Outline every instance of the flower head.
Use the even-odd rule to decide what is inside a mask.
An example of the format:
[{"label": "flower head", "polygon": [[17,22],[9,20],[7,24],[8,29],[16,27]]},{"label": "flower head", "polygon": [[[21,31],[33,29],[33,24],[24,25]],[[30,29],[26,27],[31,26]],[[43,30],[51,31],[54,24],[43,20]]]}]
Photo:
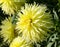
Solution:
[{"label": "flower head", "polygon": [[[13,40],[14,36],[14,29],[15,27],[10,20],[11,20],[9,16],[9,19],[6,18],[3,22],[2,20],[1,30],[2,28],[1,32],[0,32],[2,37],[4,37],[4,43],[6,41],[9,43]],[[7,41],[7,40],[8,40],[9,41]]]},{"label": "flower head", "polygon": [[18,37],[14,39],[10,45],[10,47],[33,47],[33,46],[31,43],[27,43],[25,40],[18,36]]},{"label": "flower head", "polygon": [[46,12],[47,8],[45,5],[39,5],[37,4],[36,6],[36,2],[34,5],[30,4],[32,5],[28,4],[30,5],[26,4],[25,5],[25,9],[23,6],[20,13],[19,11],[18,17],[19,16],[16,28],[17,30],[18,28],[19,32],[22,32],[22,37],[28,41],[37,42],[44,40],[44,37],[45,39],[47,35],[48,37],[48,33],[46,33],[51,31],[50,28],[53,28],[53,24],[54,26],[52,19],[52,15],[48,12]]},{"label": "flower head", "polygon": [[[0,0],[0,2],[1,6],[0,6],[5,13],[10,15],[15,13],[15,11],[17,11],[22,5],[23,4],[25,3],[21,1],[22,2],[16,2],[13,0]],[[19,6],[19,7],[18,8],[18,6]]]}]

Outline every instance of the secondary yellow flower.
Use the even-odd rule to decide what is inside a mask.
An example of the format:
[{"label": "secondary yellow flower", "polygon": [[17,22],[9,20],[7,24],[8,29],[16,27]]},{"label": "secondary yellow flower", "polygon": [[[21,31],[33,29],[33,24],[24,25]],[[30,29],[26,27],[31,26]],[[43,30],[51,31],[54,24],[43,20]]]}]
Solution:
[{"label": "secondary yellow flower", "polygon": [[27,43],[25,40],[18,36],[18,37],[14,39],[10,45],[10,47],[33,47],[33,46],[31,43]]},{"label": "secondary yellow flower", "polygon": [[[6,18],[3,22],[2,20],[1,30],[2,29],[0,32],[2,37],[4,37],[4,43],[6,41],[9,43],[13,40],[14,36],[14,30],[15,26],[12,24],[10,20],[11,20],[9,16],[9,19]],[[7,41],[7,40],[8,40],[9,41]]]},{"label": "secondary yellow flower", "polygon": [[23,3],[24,5],[25,1],[24,2],[20,1],[22,2],[17,2],[14,0],[0,0],[0,4],[3,4],[0,6],[5,13],[10,15],[15,13],[15,11],[17,11],[22,5]]},{"label": "secondary yellow flower", "polygon": [[47,9],[48,8],[44,5],[39,5],[37,4],[36,6],[36,2],[34,5],[30,4],[32,5],[28,4],[30,5],[26,4],[25,3],[25,7],[22,7],[21,12],[19,12],[18,16],[19,16],[17,24],[16,29],[20,30],[19,33],[22,32],[22,37],[28,41],[37,42],[44,40],[45,37],[48,36],[48,33],[46,33],[51,31],[50,28],[53,28],[53,24],[54,25],[52,20],[52,16],[49,12],[45,12]]}]

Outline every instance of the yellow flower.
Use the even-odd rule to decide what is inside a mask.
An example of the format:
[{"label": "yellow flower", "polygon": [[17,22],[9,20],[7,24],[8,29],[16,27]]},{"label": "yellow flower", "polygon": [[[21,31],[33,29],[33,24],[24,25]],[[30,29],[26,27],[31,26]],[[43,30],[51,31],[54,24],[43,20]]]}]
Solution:
[{"label": "yellow flower", "polygon": [[24,2],[20,1],[22,2],[17,2],[14,0],[0,0],[0,4],[3,4],[0,6],[5,13],[10,15],[15,13],[15,10],[16,12],[19,8],[20,10],[20,8],[22,5],[22,4],[26,3]]},{"label": "yellow flower", "polygon": [[18,36],[18,37],[14,39],[10,45],[10,47],[33,47],[33,46],[31,43],[27,43],[25,40]]},{"label": "yellow flower", "polygon": [[34,5],[30,4],[32,5],[28,4],[30,5],[26,4],[25,5],[25,9],[23,6],[20,13],[19,11],[18,17],[19,16],[17,24],[16,29],[20,30],[19,33],[22,32],[22,37],[28,41],[37,42],[44,40],[45,37],[46,39],[46,36],[50,35],[46,32],[50,32],[51,31],[50,28],[53,28],[53,24],[54,26],[52,19],[52,14],[51,16],[50,12],[45,12],[47,9],[48,8],[44,5],[39,5],[37,4],[36,6],[36,2]]},{"label": "yellow flower", "polygon": [[[11,20],[9,16],[9,19],[6,18],[3,22],[2,20],[1,30],[2,29],[0,32],[2,37],[4,37],[4,43],[6,41],[9,43],[13,40],[14,36],[14,30],[15,26],[12,24],[10,20]],[[8,40],[9,41],[7,41],[7,40]]]}]

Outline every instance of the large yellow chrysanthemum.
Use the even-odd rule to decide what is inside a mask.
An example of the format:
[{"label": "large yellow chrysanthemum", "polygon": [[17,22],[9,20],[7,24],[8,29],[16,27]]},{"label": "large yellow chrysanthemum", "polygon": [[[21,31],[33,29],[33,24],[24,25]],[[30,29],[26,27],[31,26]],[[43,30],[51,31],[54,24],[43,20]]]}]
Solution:
[{"label": "large yellow chrysanthemum", "polygon": [[53,28],[53,24],[54,25],[52,20],[52,16],[49,12],[45,12],[47,9],[48,8],[44,5],[37,5],[39,4],[35,5],[37,4],[31,5],[33,4],[29,5],[31,4],[27,5],[29,4],[25,4],[25,8],[23,7],[22,6],[21,13],[18,14],[19,16],[17,24],[16,29],[20,30],[19,33],[22,32],[22,37],[28,41],[37,42],[42,41],[45,37],[46,35],[47,37],[48,33],[46,33],[51,31],[50,28]]},{"label": "large yellow chrysanthemum", "polygon": [[[2,29],[0,32],[2,37],[4,37],[4,43],[6,41],[9,43],[13,40],[14,36],[14,30],[15,26],[12,24],[10,20],[11,20],[9,16],[9,19],[6,18],[3,22],[2,20],[1,30]],[[8,40],[9,41],[7,41],[7,40]]]},{"label": "large yellow chrysanthemum", "polygon": [[17,2],[14,0],[0,0],[0,4],[3,4],[0,6],[5,13],[10,15],[15,13],[15,11],[16,11],[23,5],[25,1],[24,2],[20,1],[22,2]]},{"label": "large yellow chrysanthemum", "polygon": [[18,36],[18,37],[14,39],[10,45],[10,47],[33,47],[33,46],[31,43],[27,43],[25,40]]}]

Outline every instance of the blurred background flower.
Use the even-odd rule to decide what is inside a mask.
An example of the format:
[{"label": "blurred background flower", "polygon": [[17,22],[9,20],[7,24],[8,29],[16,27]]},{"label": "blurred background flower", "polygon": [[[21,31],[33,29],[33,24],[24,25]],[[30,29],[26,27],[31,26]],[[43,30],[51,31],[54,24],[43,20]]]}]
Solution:
[{"label": "blurred background flower", "polygon": [[15,13],[19,8],[20,10],[20,8],[25,2],[25,0],[23,0],[20,2],[21,1],[17,2],[14,0],[0,0],[0,6],[5,13],[10,15]]},{"label": "blurred background flower", "polygon": [[34,46],[30,43],[27,43],[23,38],[18,36],[18,37],[15,38],[10,45],[10,47],[32,47]]},{"label": "blurred background flower", "polygon": [[5,43],[7,41],[9,43],[12,41],[15,36],[14,35],[14,30],[15,26],[13,25],[11,21],[11,17],[7,18],[9,19],[6,18],[3,22],[2,20],[1,31],[0,32],[2,37],[3,37]]}]

